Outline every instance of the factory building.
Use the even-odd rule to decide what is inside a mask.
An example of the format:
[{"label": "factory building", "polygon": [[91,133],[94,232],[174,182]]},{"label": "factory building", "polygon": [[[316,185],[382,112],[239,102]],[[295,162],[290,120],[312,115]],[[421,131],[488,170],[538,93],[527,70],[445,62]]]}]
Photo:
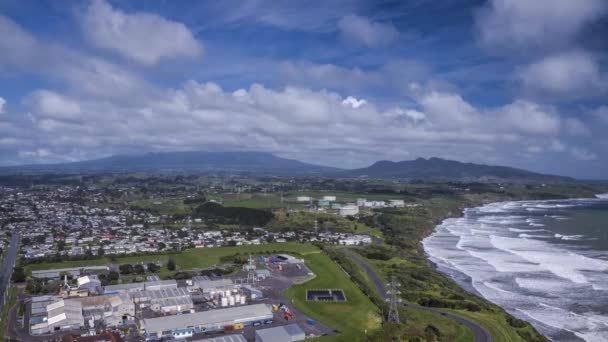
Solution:
[{"label": "factory building", "polygon": [[189,311],[194,307],[192,299],[190,294],[186,288],[166,288],[168,289],[154,290],[150,290],[131,292],[130,295],[134,303],[147,307],[157,312],[172,314]]},{"label": "factory building", "polygon": [[232,290],[236,288],[236,286],[232,280],[225,278],[212,280],[208,277],[204,276],[196,276],[192,278],[193,287],[202,289],[203,294],[211,294],[228,290]]},{"label": "factory building", "polygon": [[309,196],[297,196],[296,199],[297,202],[307,202],[311,201],[311,197]]},{"label": "factory building", "polygon": [[322,200],[330,202],[336,201],[336,196],[324,196],[323,195]]},{"label": "factory building", "polygon": [[64,268],[60,269],[38,270],[32,271],[32,277],[39,279],[53,279],[57,280],[62,278],[64,274],[73,277],[78,277],[85,274],[90,273],[94,273],[105,272],[109,271],[109,266],[88,266],[86,267]]},{"label": "factory building", "polygon": [[141,330],[147,340],[154,340],[164,338],[180,338],[189,337],[196,333],[211,331],[219,331],[236,324],[249,325],[255,323],[270,323],[273,319],[273,314],[269,307],[265,304],[254,304],[256,305],[241,306],[186,314],[144,319],[141,324]]},{"label": "factory building", "polygon": [[127,316],[135,317],[135,305],[126,293],[121,293],[117,294],[69,299],[69,301],[77,301],[81,303],[83,315],[87,321],[102,322],[109,327],[120,325]]},{"label": "factory building", "polygon": [[372,242],[372,238],[370,236],[366,235],[350,235],[339,239],[338,242],[339,245],[353,246],[358,245],[366,245],[371,243]]},{"label": "factory building", "polygon": [[353,216],[358,214],[359,212],[359,208],[357,205],[351,204],[347,204],[342,206],[339,208],[339,214],[342,216]]},{"label": "factory building", "polygon": [[46,316],[38,323],[31,325],[30,329],[31,335],[38,335],[47,334],[58,331],[64,331],[84,328],[85,322],[82,312],[82,306],[78,301],[70,300],[59,300],[46,306]]},{"label": "factory building", "polygon": [[231,335],[219,336],[211,338],[199,340],[194,340],[189,342],[248,342],[242,334],[233,334],[235,335]]},{"label": "factory building", "polygon": [[113,285],[109,285],[104,287],[104,294],[114,294],[124,292],[131,292],[149,290],[157,290],[173,288],[177,288],[177,280],[157,280],[155,281],[149,281],[137,283],[132,283]]},{"label": "factory building", "polygon": [[388,206],[390,207],[397,208],[403,208],[405,205],[404,200],[389,200]]},{"label": "factory building", "polygon": [[272,328],[256,330],[255,334],[255,342],[292,342],[304,340],[306,337],[305,333],[298,324],[291,324],[289,325],[276,327]]}]

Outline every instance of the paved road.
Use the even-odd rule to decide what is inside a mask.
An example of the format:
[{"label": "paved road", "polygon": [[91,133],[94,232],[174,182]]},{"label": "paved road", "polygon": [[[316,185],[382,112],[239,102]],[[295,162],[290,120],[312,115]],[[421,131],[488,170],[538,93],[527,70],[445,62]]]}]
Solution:
[{"label": "paved road", "polygon": [[6,251],[2,266],[0,270],[0,312],[3,306],[6,299],[7,291],[10,285],[10,281],[17,256],[18,251],[19,239],[19,235],[13,232],[8,251]]},{"label": "paved road", "polygon": [[[402,304],[411,309],[419,310],[429,312],[450,318],[469,328],[473,333],[475,337],[475,342],[492,342],[492,338],[489,332],[482,326],[462,316],[453,313],[441,311],[436,309],[410,304]],[[386,299],[388,299],[384,281],[370,264],[360,256],[354,252],[345,248],[342,248],[338,250],[356,262],[365,270],[376,289]]]}]

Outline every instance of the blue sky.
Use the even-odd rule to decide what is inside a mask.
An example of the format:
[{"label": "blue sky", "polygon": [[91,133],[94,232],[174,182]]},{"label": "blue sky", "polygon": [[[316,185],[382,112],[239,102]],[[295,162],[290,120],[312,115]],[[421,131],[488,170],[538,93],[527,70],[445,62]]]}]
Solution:
[{"label": "blue sky", "polygon": [[373,1],[343,0],[312,3],[304,1],[137,1],[115,0],[69,1],[0,0],[0,165],[73,161],[123,153],[188,150],[246,150],[265,151],[305,161],[347,168],[364,166],[379,159],[401,160],[435,156],[465,161],[505,165],[584,178],[606,178],[608,168],[608,3],[603,0],[527,0]]}]

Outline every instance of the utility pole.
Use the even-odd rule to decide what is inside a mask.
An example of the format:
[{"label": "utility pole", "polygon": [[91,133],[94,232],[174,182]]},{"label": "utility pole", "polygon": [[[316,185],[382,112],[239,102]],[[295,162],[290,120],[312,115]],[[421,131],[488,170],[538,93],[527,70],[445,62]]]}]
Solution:
[{"label": "utility pole", "polygon": [[398,289],[401,284],[398,284],[394,275],[391,275],[391,282],[388,284],[389,290],[387,294],[389,297],[388,301],[390,302],[388,317],[388,322],[392,323],[399,324],[400,322],[398,307],[400,304],[401,300],[399,296],[401,292]]}]

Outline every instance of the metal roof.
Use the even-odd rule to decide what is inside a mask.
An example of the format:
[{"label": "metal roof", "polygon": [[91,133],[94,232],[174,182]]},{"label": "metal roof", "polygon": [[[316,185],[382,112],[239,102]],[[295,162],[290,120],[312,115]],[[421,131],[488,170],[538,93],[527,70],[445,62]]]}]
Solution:
[{"label": "metal roof", "polygon": [[290,324],[290,325],[274,327],[275,328],[261,329],[256,331],[256,342],[258,339],[262,342],[288,342],[304,340],[305,338],[305,334],[298,324]]},{"label": "metal roof", "polygon": [[245,336],[238,334],[240,335],[232,335],[220,336],[212,338],[190,341],[193,342],[247,342],[247,340],[243,337]]},{"label": "metal roof", "polygon": [[264,304],[251,305],[212,310],[194,313],[161,317],[146,319],[143,320],[143,328],[149,332],[160,331],[170,331],[180,329],[202,326],[219,326],[243,322],[249,322],[259,320],[273,319],[273,314],[268,305]]}]

